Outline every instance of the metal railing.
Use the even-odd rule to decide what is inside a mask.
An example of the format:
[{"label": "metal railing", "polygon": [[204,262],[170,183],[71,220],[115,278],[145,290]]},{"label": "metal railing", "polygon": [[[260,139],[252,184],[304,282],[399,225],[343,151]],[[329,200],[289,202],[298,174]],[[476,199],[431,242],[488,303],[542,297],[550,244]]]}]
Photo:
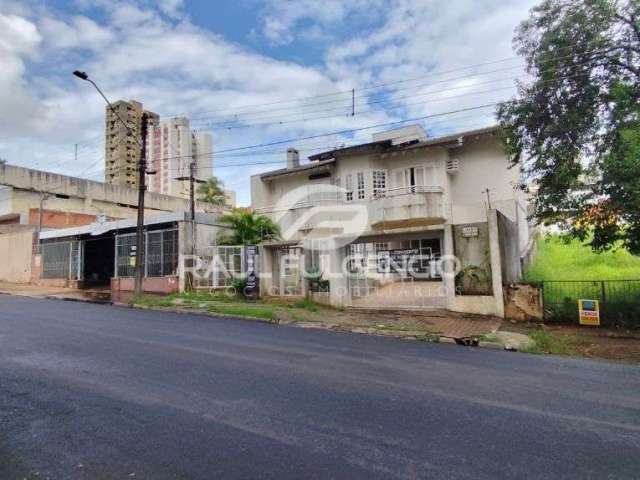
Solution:
[{"label": "metal railing", "polygon": [[[178,234],[177,229],[145,232],[145,246],[144,273],[146,277],[156,277],[176,275],[178,263]],[[116,235],[116,277],[134,277],[135,258],[137,249],[136,244],[136,234]]]},{"label": "metal railing", "polygon": [[601,324],[608,326],[640,328],[640,279],[635,280],[607,280],[555,281],[542,281],[544,314],[545,321],[552,321],[570,323],[578,323],[578,300],[582,299],[599,300]]}]

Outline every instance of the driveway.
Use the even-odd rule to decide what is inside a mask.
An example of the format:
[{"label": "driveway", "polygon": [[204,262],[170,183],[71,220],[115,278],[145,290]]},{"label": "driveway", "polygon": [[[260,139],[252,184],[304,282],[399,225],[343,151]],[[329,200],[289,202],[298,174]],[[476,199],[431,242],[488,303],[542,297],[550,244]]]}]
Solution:
[{"label": "driveway", "polygon": [[110,306],[0,295],[0,479],[59,479],[368,478],[637,478],[640,470],[640,370],[633,366],[586,360],[531,355],[270,325],[257,322],[128,309]]}]

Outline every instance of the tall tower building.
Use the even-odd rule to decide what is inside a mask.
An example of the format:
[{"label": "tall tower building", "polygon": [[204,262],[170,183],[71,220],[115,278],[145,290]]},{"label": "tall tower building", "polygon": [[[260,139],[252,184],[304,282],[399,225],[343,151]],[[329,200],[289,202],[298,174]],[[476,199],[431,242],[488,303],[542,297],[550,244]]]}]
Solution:
[{"label": "tall tower building", "polygon": [[192,132],[188,118],[178,117],[160,121],[150,132],[147,145],[149,164],[149,169],[156,173],[147,177],[148,191],[187,198],[189,197],[189,180],[176,180],[181,177],[189,177],[191,160],[196,159],[196,178],[205,180],[212,176],[212,140],[210,134]]},{"label": "tall tower building", "polygon": [[[114,109],[129,127],[130,131],[121,123],[115,113],[107,105],[106,110],[105,143],[105,183],[113,184],[138,188],[138,167],[141,156],[142,124],[142,116],[145,112],[141,103],[134,100],[128,102],[121,100],[112,104]],[[159,122],[159,116],[152,112],[146,112],[148,119],[148,133],[154,130]]]}]

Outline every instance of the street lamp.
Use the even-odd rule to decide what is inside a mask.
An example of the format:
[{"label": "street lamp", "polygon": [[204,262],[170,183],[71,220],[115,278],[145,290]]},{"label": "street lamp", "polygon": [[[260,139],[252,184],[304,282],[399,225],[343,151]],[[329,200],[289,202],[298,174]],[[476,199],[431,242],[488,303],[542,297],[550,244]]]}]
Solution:
[{"label": "street lamp", "polygon": [[138,169],[139,176],[138,185],[137,228],[136,233],[136,251],[134,271],[135,279],[134,294],[137,296],[142,293],[142,262],[145,254],[144,235],[144,211],[145,193],[146,187],[145,183],[146,163],[146,145],[147,123],[147,115],[143,111],[142,118],[141,139],[136,136],[134,131],[129,127],[116,110],[94,81],[90,79],[86,72],[75,70],[72,75],[82,80],[91,83],[104,100],[115,115],[141,147],[141,152]]}]

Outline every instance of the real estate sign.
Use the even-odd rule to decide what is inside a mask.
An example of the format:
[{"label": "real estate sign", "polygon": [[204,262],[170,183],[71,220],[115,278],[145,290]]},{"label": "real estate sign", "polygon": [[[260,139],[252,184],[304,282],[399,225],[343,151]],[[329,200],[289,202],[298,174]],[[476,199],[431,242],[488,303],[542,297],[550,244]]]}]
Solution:
[{"label": "real estate sign", "polygon": [[582,299],[578,300],[579,306],[579,321],[581,325],[598,326],[600,325],[599,304],[598,300]]}]

